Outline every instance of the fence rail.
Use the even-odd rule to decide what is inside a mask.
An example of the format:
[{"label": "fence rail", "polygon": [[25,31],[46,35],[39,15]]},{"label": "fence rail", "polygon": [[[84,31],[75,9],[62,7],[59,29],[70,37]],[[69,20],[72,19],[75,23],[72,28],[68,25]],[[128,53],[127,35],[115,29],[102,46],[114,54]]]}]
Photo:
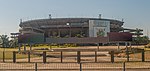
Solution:
[{"label": "fence rail", "polygon": [[133,62],[135,63],[131,62],[126,62],[121,63],[0,63],[0,71],[92,71],[90,70],[95,71],[105,71],[103,70],[108,71],[106,70],[111,71],[127,71],[134,70],[139,71],[143,70],[148,71],[150,70],[150,63],[148,62]]},{"label": "fence rail", "polygon": [[[150,71],[150,61],[149,55],[150,57],[150,52],[148,51],[143,51],[136,54],[138,55],[130,54],[132,53],[127,53],[129,57],[123,57],[125,58],[119,57],[118,58],[115,54],[115,51],[110,51],[110,55],[106,56],[108,57],[104,57],[102,56],[100,51],[75,51],[69,52],[65,51],[49,52],[43,51],[45,52],[1,52],[1,55],[4,55],[1,57],[0,66],[0,71],[135,71],[133,70],[140,71]],[[26,55],[24,56],[27,58],[20,59],[16,58],[20,56],[20,54]],[[32,58],[31,59],[32,55],[38,55],[38,57]],[[127,61],[128,62],[123,62],[123,61]],[[9,55],[11,57],[8,57]],[[134,58],[131,57],[136,57]],[[7,54],[8,56],[6,56]],[[37,58],[39,59],[36,59]]]},{"label": "fence rail", "polygon": [[[128,52],[124,53],[125,54],[127,55],[123,57],[118,57],[120,56],[116,55],[114,51],[106,52],[108,53],[103,54],[103,52],[99,51],[71,51],[73,52],[65,51],[60,51],[50,52],[46,51],[42,52],[33,51],[29,52],[25,51],[27,52],[15,52],[17,51],[11,52],[6,51],[4,52],[0,52],[1,55],[0,62],[14,62],[12,63],[21,62],[29,62],[27,63],[33,62],[37,62],[50,63],[54,62],[58,63],[69,62],[76,62],[78,63],[83,62],[81,63],[86,62],[112,62],[110,63],[118,62],[129,61],[127,62],[135,61],[133,62],[138,61],[144,62],[145,61],[150,61],[150,51],[146,51],[142,50],[141,52],[134,54],[134,53],[132,54]],[[22,59],[19,58],[24,58]],[[34,57],[35,56],[37,57]],[[33,57],[35,58],[32,58]]]}]

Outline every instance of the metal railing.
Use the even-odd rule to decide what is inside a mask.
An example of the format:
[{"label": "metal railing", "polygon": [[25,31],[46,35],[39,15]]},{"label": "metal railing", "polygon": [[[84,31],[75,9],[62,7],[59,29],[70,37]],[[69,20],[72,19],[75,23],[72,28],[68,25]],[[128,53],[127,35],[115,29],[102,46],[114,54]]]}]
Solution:
[{"label": "metal railing", "polygon": [[108,71],[106,70],[111,71],[130,71],[134,70],[139,71],[144,71],[142,70],[149,71],[150,69],[150,63],[148,62],[123,62],[121,63],[0,63],[0,71]]}]

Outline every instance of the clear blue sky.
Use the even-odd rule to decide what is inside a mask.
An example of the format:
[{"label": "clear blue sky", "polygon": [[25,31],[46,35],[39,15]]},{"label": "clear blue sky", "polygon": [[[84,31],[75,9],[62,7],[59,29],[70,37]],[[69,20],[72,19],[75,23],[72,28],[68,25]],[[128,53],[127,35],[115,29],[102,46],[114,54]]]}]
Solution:
[{"label": "clear blue sky", "polygon": [[18,32],[19,27],[19,23],[20,19],[27,20],[43,18],[48,18],[48,14],[52,14],[52,17],[93,17],[98,17],[98,14],[102,14],[103,19],[104,18],[108,18],[121,20],[123,17],[125,24],[124,22],[124,27],[131,28],[140,28],[144,30],[144,34],[147,35],[147,28],[150,32],[150,9],[150,0],[0,0],[0,34],[8,34],[11,32]]}]

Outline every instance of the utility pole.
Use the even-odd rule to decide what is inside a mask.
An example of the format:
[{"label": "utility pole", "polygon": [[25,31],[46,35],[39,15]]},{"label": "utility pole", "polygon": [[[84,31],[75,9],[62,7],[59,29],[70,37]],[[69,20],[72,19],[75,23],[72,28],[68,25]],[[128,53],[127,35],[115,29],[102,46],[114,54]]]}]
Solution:
[{"label": "utility pole", "polygon": [[149,32],[147,28],[147,36],[149,39]]}]

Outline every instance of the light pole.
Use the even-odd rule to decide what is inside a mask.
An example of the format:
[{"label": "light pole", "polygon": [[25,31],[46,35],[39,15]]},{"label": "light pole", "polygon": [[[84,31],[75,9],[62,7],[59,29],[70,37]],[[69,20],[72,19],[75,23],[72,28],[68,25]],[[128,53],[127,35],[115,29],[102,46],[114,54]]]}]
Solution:
[{"label": "light pole", "polygon": [[85,24],[82,24],[81,27],[81,36],[83,36],[83,25]]},{"label": "light pole", "polygon": [[59,38],[61,33],[60,32],[59,26],[57,26],[58,32],[58,36]]},{"label": "light pole", "polygon": [[71,38],[71,27],[70,23],[66,23],[67,26],[69,26],[69,35]]}]

